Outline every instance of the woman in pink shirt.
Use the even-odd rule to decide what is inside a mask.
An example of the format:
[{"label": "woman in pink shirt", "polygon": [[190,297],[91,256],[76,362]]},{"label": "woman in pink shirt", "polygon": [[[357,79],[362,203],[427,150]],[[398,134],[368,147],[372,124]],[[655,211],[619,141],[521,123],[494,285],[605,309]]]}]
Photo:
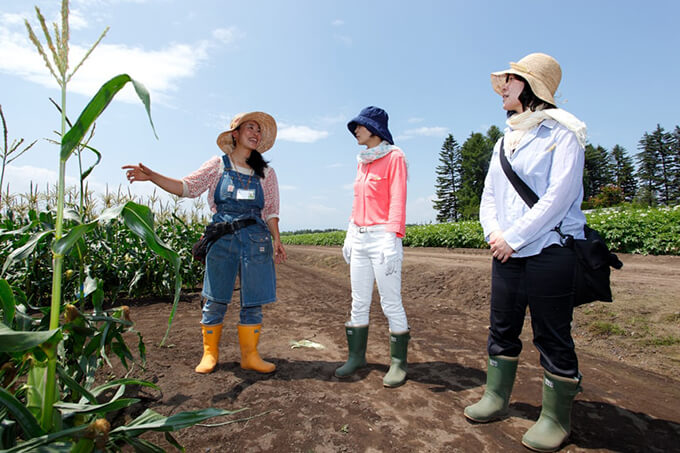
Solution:
[{"label": "woman in pink shirt", "polygon": [[403,256],[402,239],[405,233],[405,210],[407,187],[407,164],[403,151],[395,146],[388,125],[388,114],[378,107],[368,106],[348,123],[348,129],[356,137],[358,144],[367,147],[357,155],[358,165],[357,176],[354,183],[354,197],[351,217],[343,249],[343,256],[350,266],[352,293],[351,318],[345,325],[349,351],[348,361],[334,372],[336,376],[342,378],[352,375],[357,369],[366,365],[365,355],[368,335],[369,315],[374,282],[377,282],[382,310],[389,321],[391,366],[383,381],[384,387],[397,387],[405,383],[407,367],[407,349],[410,336],[408,323],[401,296],[401,268]]}]

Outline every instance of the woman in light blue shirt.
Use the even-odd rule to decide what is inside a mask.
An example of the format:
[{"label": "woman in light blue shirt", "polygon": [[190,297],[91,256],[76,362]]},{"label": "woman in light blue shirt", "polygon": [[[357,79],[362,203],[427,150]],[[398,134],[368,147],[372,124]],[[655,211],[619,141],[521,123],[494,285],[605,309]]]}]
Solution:
[{"label": "woman in light blue shirt", "polygon": [[[540,363],[544,369],[543,406],[539,419],[523,437],[522,444],[537,451],[555,451],[569,436],[571,407],[574,396],[580,391],[581,376],[571,334],[576,256],[571,248],[563,246],[556,225],[564,235],[582,238],[585,218],[580,208],[583,197],[582,181],[586,132],[585,124],[569,113],[555,107],[554,95],[561,79],[561,67],[549,54],[533,53],[510,65],[509,69],[491,74],[493,88],[503,98],[503,108],[509,113],[504,137],[495,145],[486,179],[480,207],[480,220],[493,257],[490,322],[487,350],[488,354],[487,385],[481,400],[465,409],[465,416],[475,422],[487,422],[506,416],[522,344],[520,338],[527,306],[530,310],[534,344],[540,353]],[[539,197],[531,208],[519,194],[502,168],[501,152],[519,178]]]}]

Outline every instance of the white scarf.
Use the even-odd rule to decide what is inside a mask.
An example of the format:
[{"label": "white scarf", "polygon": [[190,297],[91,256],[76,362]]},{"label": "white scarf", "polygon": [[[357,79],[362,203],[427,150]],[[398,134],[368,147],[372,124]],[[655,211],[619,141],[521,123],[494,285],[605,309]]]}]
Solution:
[{"label": "white scarf", "polygon": [[518,145],[525,133],[529,130],[537,126],[543,121],[547,119],[553,119],[571,131],[575,133],[578,143],[584,148],[587,141],[587,128],[585,124],[573,115],[565,110],[557,108],[555,109],[549,109],[533,111],[528,110],[519,114],[515,114],[506,120],[506,124],[509,126],[510,130],[505,132],[505,141],[506,149],[512,152]]},{"label": "white scarf", "polygon": [[398,148],[397,146],[391,145],[386,141],[383,140],[380,144],[375,147],[362,150],[357,156],[357,162],[364,164],[370,163],[374,161],[383,157],[393,150]]}]

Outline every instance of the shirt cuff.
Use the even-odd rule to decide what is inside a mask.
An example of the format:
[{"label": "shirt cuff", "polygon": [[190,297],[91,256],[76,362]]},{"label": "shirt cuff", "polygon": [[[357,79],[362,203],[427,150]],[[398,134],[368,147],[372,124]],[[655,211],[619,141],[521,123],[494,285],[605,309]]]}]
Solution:
[{"label": "shirt cuff", "polygon": [[524,245],[521,237],[511,228],[503,232],[503,238],[508,245],[516,252]]}]

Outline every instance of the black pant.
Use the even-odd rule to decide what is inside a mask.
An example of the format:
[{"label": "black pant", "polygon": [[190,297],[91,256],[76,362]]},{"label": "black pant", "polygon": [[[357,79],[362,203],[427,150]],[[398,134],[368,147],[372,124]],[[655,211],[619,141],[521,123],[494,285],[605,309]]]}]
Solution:
[{"label": "black pant", "polygon": [[571,325],[573,312],[574,286],[576,259],[573,249],[557,246],[546,247],[539,255],[525,258],[511,258],[505,264],[494,258],[492,266],[492,282],[490,324],[488,342],[488,354],[518,357],[522,349],[520,337],[528,304],[530,310],[534,344],[540,353],[540,362],[544,369],[551,373],[566,377],[574,377],[578,375],[578,363],[571,334]]}]

